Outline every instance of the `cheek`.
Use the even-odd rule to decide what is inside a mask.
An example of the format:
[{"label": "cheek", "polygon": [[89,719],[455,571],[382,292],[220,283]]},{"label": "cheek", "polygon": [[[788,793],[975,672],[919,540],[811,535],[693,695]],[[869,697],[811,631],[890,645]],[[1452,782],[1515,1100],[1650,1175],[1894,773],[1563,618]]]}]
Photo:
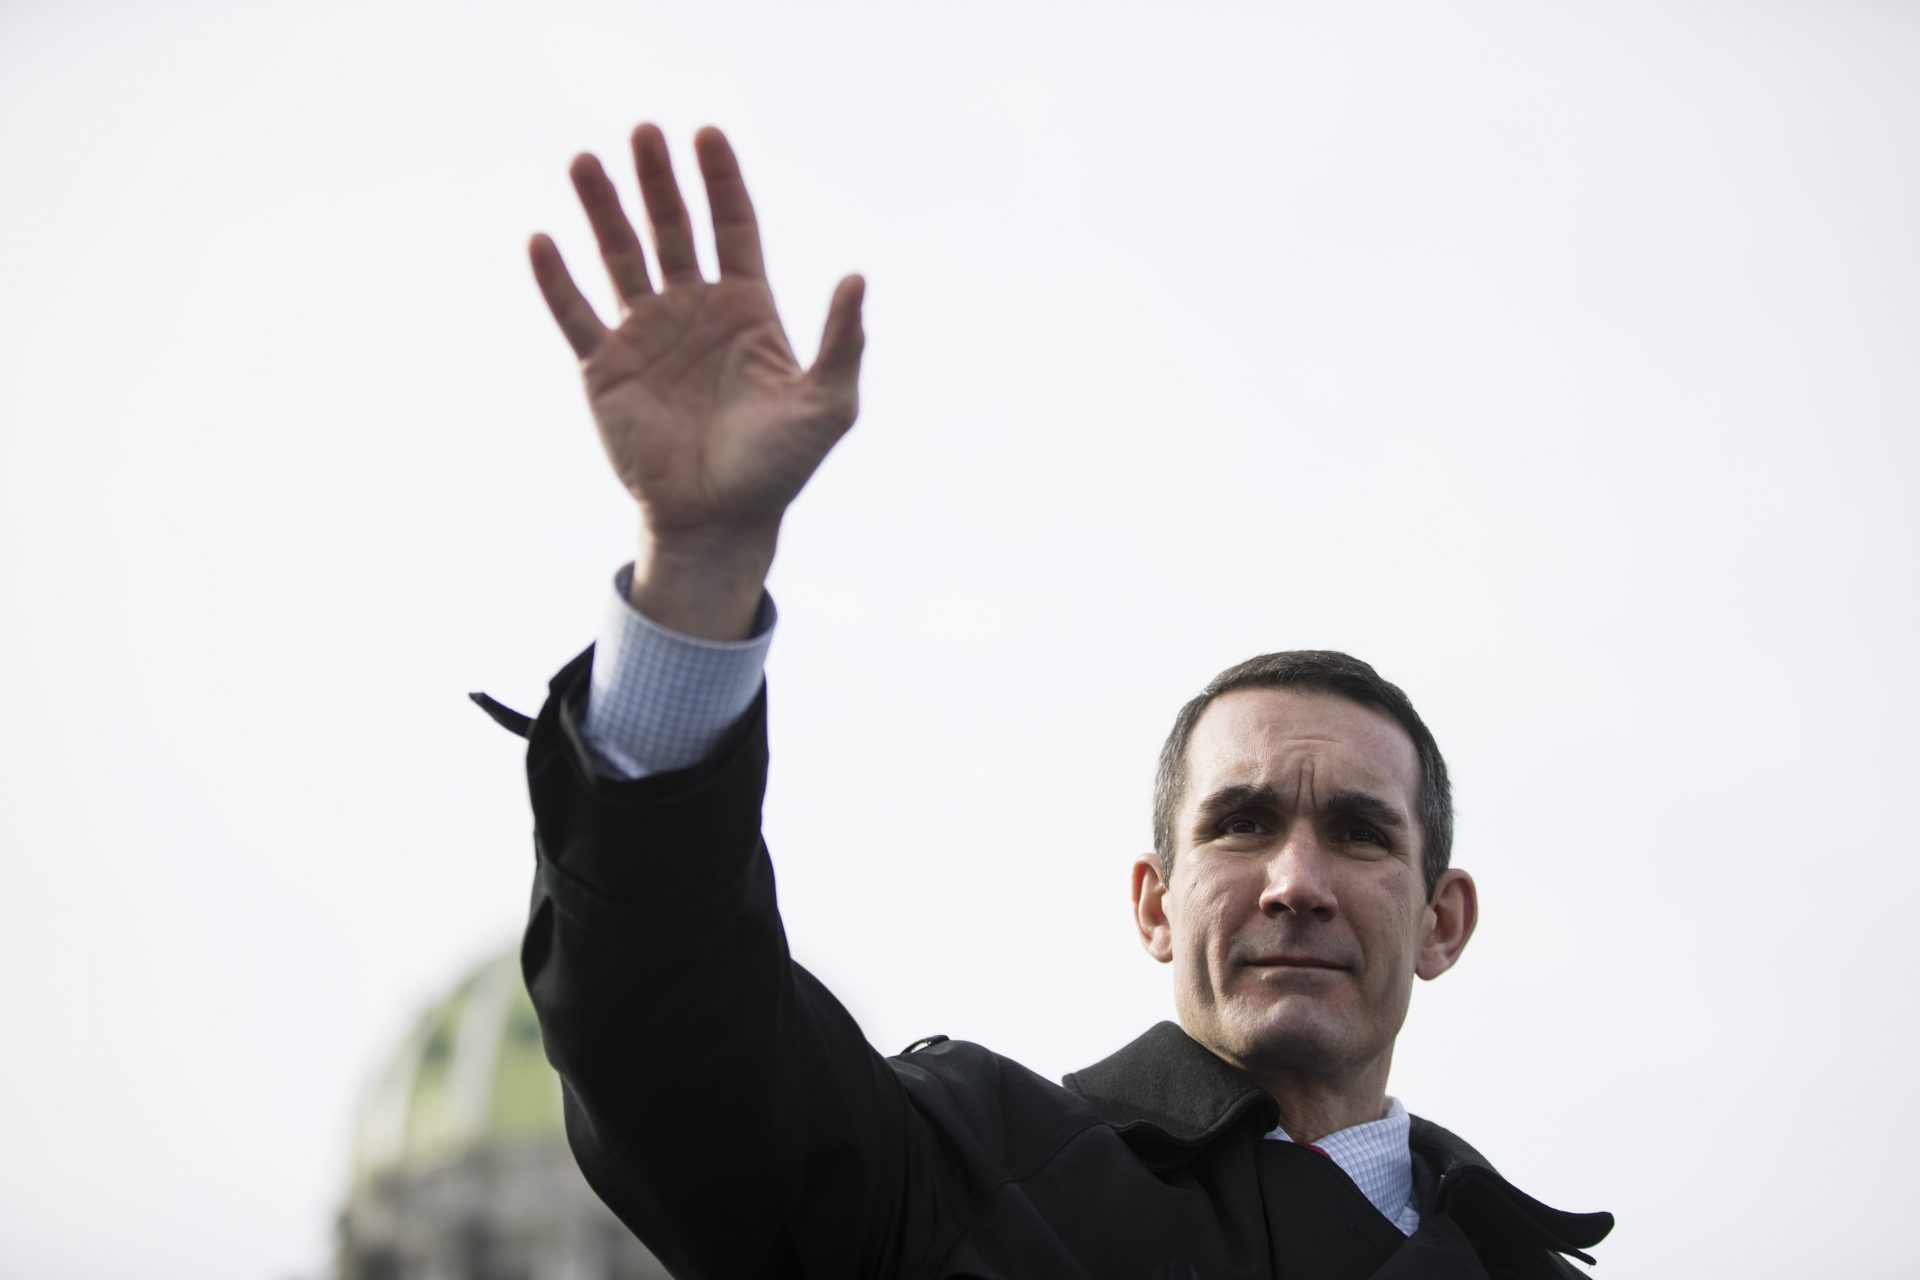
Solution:
[{"label": "cheek", "polygon": [[1412,970],[1430,926],[1425,900],[1411,896],[1404,885],[1397,880],[1377,887],[1379,891],[1371,896],[1372,949],[1381,960],[1390,960],[1390,969],[1395,973]]},{"label": "cheek", "polygon": [[1423,902],[1409,914],[1405,921],[1400,935],[1404,941],[1405,953],[1405,967],[1410,973],[1417,965],[1432,924],[1430,915]]},{"label": "cheek", "polygon": [[1172,910],[1174,959],[1184,981],[1198,992],[1217,988],[1217,974],[1232,938],[1231,896],[1222,892],[1218,881],[1209,880],[1182,886],[1185,890]]},{"label": "cheek", "polygon": [[1189,944],[1209,952],[1219,951],[1225,947],[1236,925],[1233,894],[1216,882],[1208,884],[1187,899],[1184,922]]}]

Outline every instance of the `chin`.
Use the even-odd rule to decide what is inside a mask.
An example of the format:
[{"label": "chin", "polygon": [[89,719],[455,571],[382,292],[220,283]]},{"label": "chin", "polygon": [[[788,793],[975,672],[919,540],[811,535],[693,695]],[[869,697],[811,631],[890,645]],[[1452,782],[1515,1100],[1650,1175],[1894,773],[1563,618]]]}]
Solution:
[{"label": "chin", "polygon": [[1249,1066],[1265,1069],[1317,1069],[1346,1060],[1350,1037],[1328,1009],[1316,1002],[1295,998],[1284,999],[1260,1008],[1237,1010],[1229,1022],[1236,1057]]}]

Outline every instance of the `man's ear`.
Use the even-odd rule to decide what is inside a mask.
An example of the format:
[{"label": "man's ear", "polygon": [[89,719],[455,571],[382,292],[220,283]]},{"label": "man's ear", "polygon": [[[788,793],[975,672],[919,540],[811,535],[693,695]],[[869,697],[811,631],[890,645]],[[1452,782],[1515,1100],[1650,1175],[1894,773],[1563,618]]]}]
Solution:
[{"label": "man's ear", "polygon": [[1166,914],[1164,900],[1167,890],[1158,855],[1149,853],[1137,858],[1132,871],[1132,894],[1136,924],[1145,950],[1158,961],[1168,964],[1172,959],[1172,933],[1171,924]]},{"label": "man's ear", "polygon": [[1436,978],[1452,967],[1465,948],[1477,924],[1477,891],[1471,876],[1463,870],[1449,869],[1443,873],[1425,910],[1426,924],[1415,969],[1418,976],[1426,981]]}]

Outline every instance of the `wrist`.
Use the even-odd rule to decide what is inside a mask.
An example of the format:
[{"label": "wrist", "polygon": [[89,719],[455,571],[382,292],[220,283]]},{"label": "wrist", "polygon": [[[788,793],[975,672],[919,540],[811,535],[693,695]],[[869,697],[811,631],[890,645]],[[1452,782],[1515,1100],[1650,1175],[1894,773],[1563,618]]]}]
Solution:
[{"label": "wrist", "polygon": [[773,557],[777,530],[762,534],[663,538],[643,531],[627,599],[632,606],[657,625],[692,638],[720,641],[741,641],[750,636]]}]

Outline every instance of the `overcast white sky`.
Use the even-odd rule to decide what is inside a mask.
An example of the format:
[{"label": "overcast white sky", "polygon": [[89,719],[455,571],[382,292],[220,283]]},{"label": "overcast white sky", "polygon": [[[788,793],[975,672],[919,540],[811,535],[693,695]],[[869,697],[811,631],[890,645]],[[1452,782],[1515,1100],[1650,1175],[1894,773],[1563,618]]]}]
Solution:
[{"label": "overcast white sky", "polygon": [[867,277],[862,418],[791,514],[775,570],[770,835],[791,941],[889,1053],[930,1032],[979,1041],[1058,1077],[1172,1014],[1165,972],[1141,955],[1127,913],[1127,864],[1147,843],[1152,759],[1178,705],[1218,669],[1261,650],[1325,645],[1359,653],[1412,693],[1455,771],[1459,864],[1479,878],[1483,923],[1461,966],[1416,995],[1391,1088],[1551,1204],[1617,1213],[1601,1276],[1911,1275],[1916,859],[1916,467],[1920,334],[1920,8],[1890,3],[1046,4],[7,3],[0,5],[0,563],[4,584],[5,925],[0,928],[0,1275],[48,1280],[280,1280],[324,1271],[357,1091],[424,1002],[518,934],[532,871],[523,748],[466,700],[480,688],[531,714],[553,672],[591,640],[634,527],[524,258],[528,234],[545,229],[612,314],[566,163],[596,150],[637,209],[626,135],[642,119],[665,128],[713,272],[691,134],[717,123],[741,157],[792,344],[809,362],[837,279]]}]

